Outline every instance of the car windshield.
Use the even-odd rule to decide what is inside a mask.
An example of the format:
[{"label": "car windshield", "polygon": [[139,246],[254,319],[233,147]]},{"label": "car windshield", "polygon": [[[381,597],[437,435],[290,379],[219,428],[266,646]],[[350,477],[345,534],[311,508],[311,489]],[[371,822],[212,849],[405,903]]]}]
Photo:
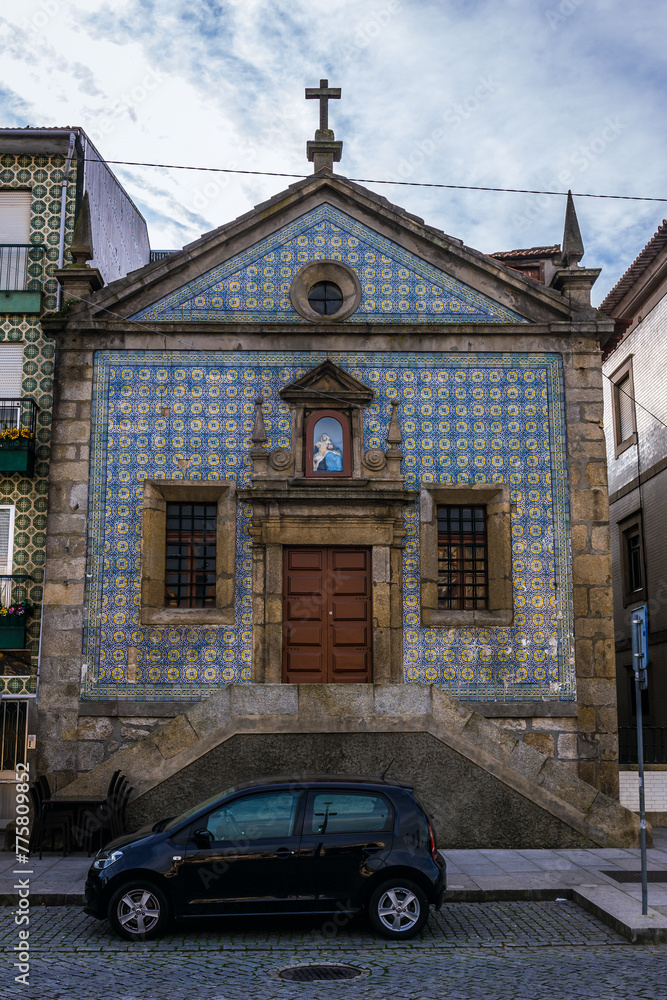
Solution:
[{"label": "car windshield", "polygon": [[176,827],[185,822],[201,810],[216,803],[220,799],[229,794],[235,790],[235,786],[232,786],[220,792],[219,792],[176,817],[166,822],[164,827],[164,831],[168,831]]}]

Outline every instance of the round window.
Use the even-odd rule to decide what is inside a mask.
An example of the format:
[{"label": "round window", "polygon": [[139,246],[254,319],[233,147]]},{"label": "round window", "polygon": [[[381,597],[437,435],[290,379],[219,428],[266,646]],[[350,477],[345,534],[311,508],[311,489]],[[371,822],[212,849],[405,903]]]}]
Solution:
[{"label": "round window", "polygon": [[320,315],[329,316],[339,311],[343,303],[343,295],[341,290],[337,284],[329,281],[320,281],[313,285],[309,291],[308,296],[308,302],[312,309]]}]

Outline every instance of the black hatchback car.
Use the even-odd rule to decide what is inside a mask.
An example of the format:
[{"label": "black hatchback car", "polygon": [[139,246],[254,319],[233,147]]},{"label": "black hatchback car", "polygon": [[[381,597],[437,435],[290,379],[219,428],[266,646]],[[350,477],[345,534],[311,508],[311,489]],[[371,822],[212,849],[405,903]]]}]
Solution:
[{"label": "black hatchback car", "polygon": [[332,775],[271,778],[240,784],[178,816],[114,840],[98,853],[89,871],[85,889],[87,914],[100,919],[108,918],[117,933],[133,941],[159,936],[170,920],[231,915],[304,914],[349,914],[365,910],[374,929],[389,938],[406,939],[418,933],[428,918],[429,906],[441,907],[445,890],[445,862],[438,853],[430,819],[409,785],[388,779]]}]

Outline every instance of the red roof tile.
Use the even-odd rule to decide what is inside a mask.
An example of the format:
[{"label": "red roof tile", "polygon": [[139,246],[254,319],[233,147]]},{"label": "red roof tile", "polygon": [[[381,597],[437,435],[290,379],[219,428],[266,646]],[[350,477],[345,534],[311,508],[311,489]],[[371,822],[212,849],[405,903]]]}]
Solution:
[{"label": "red roof tile", "polygon": [[607,295],[599,307],[600,310],[610,316],[632,286],[641,276],[660,252],[667,244],[667,220],[663,220],[662,224],[629,268]]},{"label": "red roof tile", "polygon": [[487,256],[503,260],[509,258],[529,258],[531,257],[540,259],[560,254],[561,250],[560,245],[556,245],[548,246],[497,252]]}]

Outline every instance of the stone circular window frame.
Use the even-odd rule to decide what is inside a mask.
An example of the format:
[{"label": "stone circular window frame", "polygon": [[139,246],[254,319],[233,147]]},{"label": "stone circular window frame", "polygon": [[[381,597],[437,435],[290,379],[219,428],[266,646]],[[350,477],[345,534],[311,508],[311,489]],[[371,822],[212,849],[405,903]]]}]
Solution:
[{"label": "stone circular window frame", "polygon": [[[339,322],[348,318],[358,307],[361,301],[362,291],[358,277],[353,270],[341,262],[333,260],[317,260],[305,264],[295,275],[290,288],[290,297],[293,307],[304,319],[322,324]],[[328,316],[316,312],[311,306],[308,300],[309,293],[313,286],[322,281],[332,282],[340,288],[343,298],[340,309]]]}]

